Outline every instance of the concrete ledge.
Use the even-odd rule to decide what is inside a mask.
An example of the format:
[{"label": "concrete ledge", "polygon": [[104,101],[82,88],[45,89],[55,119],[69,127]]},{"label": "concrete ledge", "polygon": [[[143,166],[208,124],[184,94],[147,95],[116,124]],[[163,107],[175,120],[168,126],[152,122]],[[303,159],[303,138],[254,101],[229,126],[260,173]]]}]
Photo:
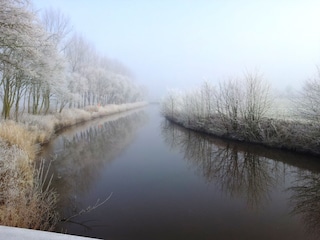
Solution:
[{"label": "concrete ledge", "polygon": [[94,238],[81,237],[79,236],[64,234],[50,232],[35,230],[19,228],[3,226],[0,226],[0,233],[1,239],[10,240],[24,239],[25,240],[93,240]]}]

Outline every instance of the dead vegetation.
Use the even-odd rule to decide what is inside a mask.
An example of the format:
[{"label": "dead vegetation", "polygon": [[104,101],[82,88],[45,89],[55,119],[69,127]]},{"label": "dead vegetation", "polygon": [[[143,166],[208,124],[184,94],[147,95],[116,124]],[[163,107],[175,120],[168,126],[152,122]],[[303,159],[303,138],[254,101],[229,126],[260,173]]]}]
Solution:
[{"label": "dead vegetation", "polygon": [[46,188],[43,188],[43,184],[45,180],[43,173],[43,165],[37,170],[32,163],[32,159],[28,155],[28,153],[21,149],[16,145],[10,145],[1,140],[0,145],[0,161],[1,165],[0,180],[0,224],[2,225],[34,229],[49,230],[54,226],[58,219],[58,217],[55,211],[53,211],[57,202],[57,195],[50,187]]},{"label": "dead vegetation", "polygon": [[9,120],[0,122],[0,225],[46,230],[52,230],[59,218],[55,210],[58,199],[56,192],[50,187],[51,177],[44,170],[44,164],[40,164],[40,167],[36,167],[35,160],[41,145],[48,141],[57,130],[85,121],[95,118],[136,108],[144,105],[147,103],[132,103],[134,104],[113,105],[109,107],[90,108],[85,110],[81,109],[65,109],[61,113],[54,115],[37,116],[33,115],[23,115],[19,123]]}]

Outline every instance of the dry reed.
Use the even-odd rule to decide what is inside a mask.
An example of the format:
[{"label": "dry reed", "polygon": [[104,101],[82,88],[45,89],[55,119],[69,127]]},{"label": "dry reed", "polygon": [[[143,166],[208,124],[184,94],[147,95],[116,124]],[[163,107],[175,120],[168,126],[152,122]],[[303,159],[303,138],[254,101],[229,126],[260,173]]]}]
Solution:
[{"label": "dry reed", "polygon": [[0,224],[2,225],[34,229],[49,230],[54,226],[58,218],[56,212],[53,210],[57,201],[57,195],[51,188],[43,188],[43,183],[47,180],[40,173],[44,168],[43,163],[38,170],[32,165],[28,154],[16,145],[9,146],[6,142],[0,141],[0,161],[1,165],[0,180]]},{"label": "dry reed", "polygon": [[35,168],[35,160],[39,149],[39,145],[49,141],[53,134],[60,129],[66,127],[95,118],[147,105],[144,103],[138,103],[118,105],[111,105],[104,107],[89,107],[85,109],[66,109],[61,112],[53,115],[39,116],[24,114],[22,115],[19,123],[12,121],[4,121],[0,122],[0,225],[45,230],[52,230],[58,220],[58,216],[55,210],[57,202],[57,194],[50,187],[51,180],[44,168],[43,162],[39,168]]}]

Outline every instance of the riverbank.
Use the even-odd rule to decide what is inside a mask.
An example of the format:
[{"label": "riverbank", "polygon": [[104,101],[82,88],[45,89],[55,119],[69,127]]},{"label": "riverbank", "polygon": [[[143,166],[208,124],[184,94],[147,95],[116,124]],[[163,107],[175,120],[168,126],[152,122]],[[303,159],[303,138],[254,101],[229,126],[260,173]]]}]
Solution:
[{"label": "riverbank", "polygon": [[131,104],[111,105],[103,107],[93,106],[82,109],[66,109],[61,112],[43,116],[39,115],[21,115],[19,122],[9,121],[2,121],[0,124],[0,225],[43,230],[52,230],[59,217],[54,210],[58,197],[56,193],[50,189],[44,189],[44,184],[50,182],[50,176],[47,176],[42,167],[37,169],[34,163],[41,146],[50,140],[57,131],[84,121],[88,121],[96,118],[118,113],[145,106],[147,102],[140,102]]},{"label": "riverbank", "polygon": [[236,127],[232,127],[233,122],[227,122],[218,115],[213,115],[208,118],[202,117],[191,118],[180,113],[173,116],[170,114],[163,113],[166,119],[188,129],[212,135],[217,137],[239,141],[263,145],[268,147],[293,151],[296,152],[309,154],[317,156],[320,156],[320,150],[319,133],[320,127],[315,123],[309,123],[296,120],[284,120],[269,118],[262,119],[254,126],[248,126],[244,120],[238,119]]}]

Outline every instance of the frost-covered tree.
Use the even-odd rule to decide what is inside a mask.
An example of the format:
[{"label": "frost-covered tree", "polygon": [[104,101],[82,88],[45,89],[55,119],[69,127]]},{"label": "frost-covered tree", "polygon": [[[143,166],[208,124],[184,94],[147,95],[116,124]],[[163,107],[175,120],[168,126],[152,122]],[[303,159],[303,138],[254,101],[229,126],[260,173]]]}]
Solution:
[{"label": "frost-covered tree", "polygon": [[320,70],[318,67],[316,75],[312,78],[307,80],[304,84],[302,89],[299,94],[298,97],[295,102],[298,113],[303,119],[313,122],[320,123]]},{"label": "frost-covered tree", "polygon": [[216,101],[215,96],[217,95],[216,90],[212,83],[208,82],[210,81],[205,80],[202,85],[201,88],[201,100],[202,104],[201,105],[203,109],[202,110],[203,115],[206,115],[206,117],[211,117],[209,116],[215,112],[216,112],[215,99]]},{"label": "frost-covered tree", "polygon": [[65,52],[67,47],[70,42],[70,34],[72,31],[71,20],[58,9],[49,8],[42,12],[40,19],[48,35],[48,39],[53,45],[55,49],[59,54],[55,53],[55,55],[52,59],[57,63],[53,66],[52,66],[54,70],[57,70],[56,74],[52,74],[54,77],[51,82],[46,89],[45,100],[45,107],[44,112],[47,113],[50,107],[51,100],[54,100],[60,112],[72,99],[73,97],[68,86],[68,80],[70,80],[70,74],[65,69],[66,65],[65,56]]},{"label": "frost-covered tree", "polygon": [[64,59],[58,52],[54,44],[47,40],[43,40],[43,47],[38,49],[42,55],[34,68],[37,73],[33,78],[28,88],[28,112],[33,114],[46,113],[50,110],[52,99],[64,99],[68,94],[66,86],[66,76],[65,63]]},{"label": "frost-covered tree", "polygon": [[220,83],[219,87],[219,91],[217,95],[217,111],[225,126],[228,130],[237,131],[239,127],[244,127],[251,133],[256,130],[261,120],[265,117],[267,112],[270,108],[271,104],[270,92],[269,91],[270,87],[269,83],[262,78],[257,71],[253,72],[249,72],[245,73],[243,78],[235,79],[229,79],[226,81]]},{"label": "frost-covered tree", "polygon": [[23,106],[27,106],[28,112],[35,114],[43,113],[47,113],[50,108],[51,99],[61,99],[66,98],[66,75],[64,58],[59,51],[58,46],[62,40],[62,36],[66,34],[67,30],[61,24],[62,21],[58,19],[59,26],[54,25],[54,21],[50,21],[46,18],[48,26],[44,27],[40,22],[36,14],[32,11],[28,1],[24,0],[12,0],[6,1],[0,0],[0,74],[0,80],[2,104],[2,116],[6,118],[10,117],[11,109],[15,107],[15,117],[18,118],[18,114],[23,101]]},{"label": "frost-covered tree", "polygon": [[254,139],[259,137],[258,127],[270,107],[269,84],[256,72],[252,73],[246,73],[243,78],[230,78],[220,83],[216,88],[208,82],[204,82],[200,89],[196,88],[190,91],[186,91],[178,95],[174,92],[169,92],[162,103],[162,108],[163,114],[170,118],[176,119],[185,124],[195,126],[201,126],[207,124],[211,124],[213,120],[216,128],[219,124],[221,131],[227,134],[233,134],[239,131],[244,131],[243,137]]},{"label": "frost-covered tree", "polygon": [[248,125],[253,128],[261,121],[261,119],[265,117],[271,105],[270,88],[270,84],[266,81],[263,78],[257,71],[253,72],[247,72],[244,76],[245,89],[243,113],[243,117]]},{"label": "frost-covered tree", "polygon": [[69,19],[59,11],[50,9],[43,12],[41,19],[32,11],[28,0],[0,0],[0,95],[2,102],[2,117],[9,118],[12,114],[13,107],[17,119],[21,106],[33,114],[47,113],[55,105],[57,110],[61,112],[64,107],[83,107],[90,105],[133,102],[141,99],[140,90],[132,80],[132,75],[129,70],[118,61],[111,60],[101,55],[90,42],[78,33],[70,34],[72,29]]},{"label": "frost-covered tree", "polygon": [[67,61],[69,65],[69,70],[72,76],[79,76],[75,78],[71,78],[69,83],[70,91],[76,96],[77,102],[69,105],[81,107],[89,105],[122,104],[121,103],[133,102],[142,100],[141,89],[138,88],[132,79],[132,76],[129,70],[119,62],[108,58],[98,53],[91,43],[79,34],[74,34],[72,37],[70,42],[65,51]]},{"label": "frost-covered tree", "polygon": [[68,45],[70,41],[70,37],[69,37],[73,29],[71,23],[70,18],[64,14],[58,9],[56,9],[50,8],[43,11],[40,18],[43,25],[46,31],[49,35],[50,40],[54,43],[58,50],[62,52],[65,51],[65,50]]},{"label": "frost-covered tree", "polygon": [[194,88],[190,90],[182,92],[176,90],[172,90],[168,91],[165,97],[162,102],[162,113],[171,118],[177,118],[181,119],[190,123],[209,118],[215,113],[216,109],[215,95],[216,91],[212,84],[207,81],[205,81],[200,88]]},{"label": "frost-covered tree", "polygon": [[176,90],[170,89],[172,90],[168,90],[166,95],[164,99],[162,100],[161,104],[161,108],[162,114],[163,114],[167,117],[173,119],[180,115],[181,115],[180,109],[181,111],[181,106],[179,106],[181,103],[181,98],[180,93]]},{"label": "frost-covered tree", "polygon": [[90,84],[92,81],[92,75],[89,69],[94,66],[93,61],[95,57],[95,51],[91,44],[82,36],[78,33],[74,33],[71,38],[69,43],[65,50],[65,55],[68,66],[68,70],[71,76],[68,80],[72,81],[68,83],[71,92],[75,97],[76,102],[71,103],[70,106],[83,107],[87,105],[88,99],[90,102],[90,93],[94,84]]},{"label": "frost-covered tree", "polygon": [[216,95],[216,104],[217,112],[223,124],[228,131],[231,125],[231,130],[237,130],[239,126],[239,121],[241,118],[241,114],[243,111],[243,101],[245,96],[243,86],[239,79],[230,78],[227,80],[219,83],[219,89]]},{"label": "frost-covered tree", "polygon": [[45,33],[42,28],[38,23],[35,14],[29,10],[29,3],[25,0],[0,0],[0,65],[1,79],[0,79],[2,103],[2,115],[5,119],[9,117],[13,105],[16,100],[16,106],[19,106],[19,101],[23,92],[23,88],[29,84],[32,77],[36,74],[34,67],[41,57],[41,53],[39,53],[39,48],[42,44],[42,40],[45,35]]}]

